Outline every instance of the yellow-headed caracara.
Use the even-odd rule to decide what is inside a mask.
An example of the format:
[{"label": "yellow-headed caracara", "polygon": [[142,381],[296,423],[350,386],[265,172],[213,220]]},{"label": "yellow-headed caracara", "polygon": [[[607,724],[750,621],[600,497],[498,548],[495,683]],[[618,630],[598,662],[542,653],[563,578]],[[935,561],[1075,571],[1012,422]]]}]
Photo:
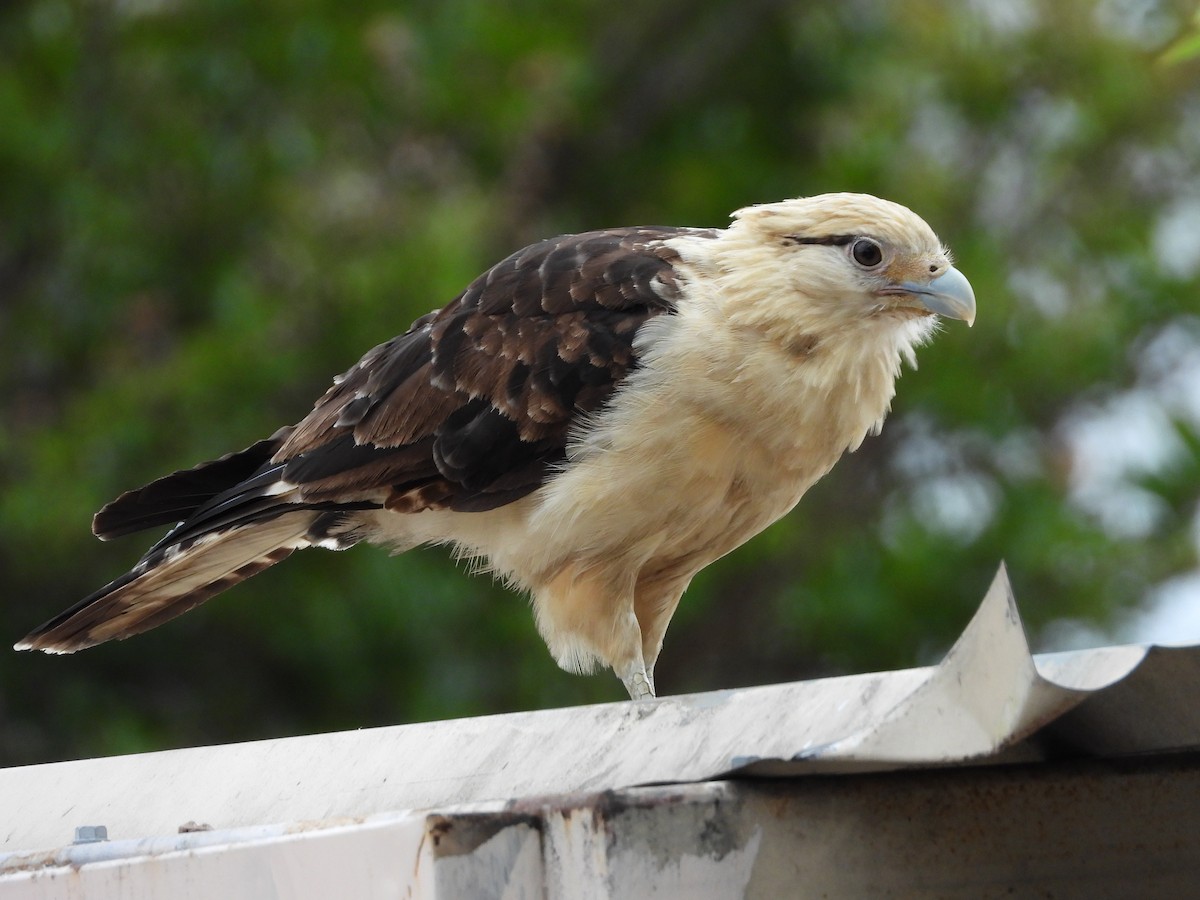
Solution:
[{"label": "yellow-headed caracara", "polygon": [[303,420],[242,451],[163,478],[114,500],[95,515],[94,531],[102,540],[169,523],[175,525],[131,570],[28,635],[16,647],[65,653],[153,628],[309,545],[341,550],[363,540],[402,551],[421,544],[445,543],[531,595],[538,629],[561,667],[583,673],[599,663],[612,668],[635,699],[654,695],[653,667],[675,607],[694,574],[790,511],[809,487],[883,422],[901,364],[935,329],[935,315],[974,321],[974,293],[926,222],[900,205],[865,195],[829,194],[740,209],[727,229],[632,227],[556,237],[519,250],[483,274],[447,307],[418,319],[406,333],[374,348],[338,379]]}]

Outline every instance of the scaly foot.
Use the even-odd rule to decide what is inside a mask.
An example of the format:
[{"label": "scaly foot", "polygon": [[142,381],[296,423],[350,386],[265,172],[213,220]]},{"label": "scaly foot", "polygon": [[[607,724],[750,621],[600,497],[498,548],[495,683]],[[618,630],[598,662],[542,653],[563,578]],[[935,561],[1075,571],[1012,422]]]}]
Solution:
[{"label": "scaly foot", "polygon": [[637,668],[628,675],[623,677],[622,680],[632,700],[651,699],[655,697],[653,684],[648,674],[644,668]]}]

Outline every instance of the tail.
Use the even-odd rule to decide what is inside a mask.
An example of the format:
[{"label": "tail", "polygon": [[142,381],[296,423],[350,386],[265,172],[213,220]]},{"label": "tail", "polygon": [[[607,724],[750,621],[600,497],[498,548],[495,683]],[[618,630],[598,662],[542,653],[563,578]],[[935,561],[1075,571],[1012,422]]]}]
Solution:
[{"label": "tail", "polygon": [[132,570],[31,632],[14,646],[18,650],[36,649],[52,653],[70,653],[114,638],[121,639],[146,631],[192,609],[211,597],[281,561],[297,549],[311,544],[306,535],[321,513],[303,509],[249,525],[228,527],[151,550]]},{"label": "tail", "polygon": [[282,480],[284,465],[270,462],[289,429],[242,451],[165,477],[119,497],[96,514],[92,529],[102,540],[165,524],[179,523],[144,555],[133,569],[31,632],[14,646],[17,650],[36,649],[52,653],[69,653],[112,639],[122,639],[160,625],[286,558],[297,549],[317,544],[340,549],[356,542],[354,510],[378,506],[374,503],[305,502],[295,485]]}]

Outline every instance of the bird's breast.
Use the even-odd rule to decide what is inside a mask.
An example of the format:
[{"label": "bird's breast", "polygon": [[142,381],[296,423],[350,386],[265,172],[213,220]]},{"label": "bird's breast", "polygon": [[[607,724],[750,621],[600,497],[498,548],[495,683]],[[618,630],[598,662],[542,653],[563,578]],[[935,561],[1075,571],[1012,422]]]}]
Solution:
[{"label": "bird's breast", "polygon": [[661,556],[694,556],[702,565],[731,550],[791,510],[807,490],[881,421],[891,400],[898,363],[896,352],[841,357],[822,348],[808,356],[725,328],[701,315],[685,314],[650,323],[640,367],[625,380],[606,408],[577,428],[565,467],[538,492],[531,528],[550,547],[575,547],[576,551],[606,555],[652,552]]}]

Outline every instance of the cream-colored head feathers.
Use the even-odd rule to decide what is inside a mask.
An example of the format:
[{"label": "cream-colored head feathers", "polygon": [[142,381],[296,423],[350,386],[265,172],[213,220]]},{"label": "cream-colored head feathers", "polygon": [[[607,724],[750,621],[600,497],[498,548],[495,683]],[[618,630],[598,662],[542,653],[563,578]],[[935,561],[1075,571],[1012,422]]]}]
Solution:
[{"label": "cream-colored head feathers", "polygon": [[765,237],[782,237],[786,235],[804,235],[814,237],[833,235],[871,235],[899,247],[930,253],[938,252],[943,249],[935,233],[925,221],[905,206],[870,195],[844,192],[825,194],[745,207],[733,213],[734,224],[730,230],[752,229]]},{"label": "cream-colored head feathers", "polygon": [[905,356],[935,329],[934,311],[920,295],[936,279],[952,270],[949,255],[929,225],[906,207],[865,194],[834,193],[748,207],[734,213],[734,222],[714,241],[692,245],[704,259],[696,261],[713,280],[714,294],[725,314],[735,326],[759,331],[784,347],[800,347],[843,340],[858,344],[868,332],[893,332],[897,342],[886,340],[880,350]]}]

